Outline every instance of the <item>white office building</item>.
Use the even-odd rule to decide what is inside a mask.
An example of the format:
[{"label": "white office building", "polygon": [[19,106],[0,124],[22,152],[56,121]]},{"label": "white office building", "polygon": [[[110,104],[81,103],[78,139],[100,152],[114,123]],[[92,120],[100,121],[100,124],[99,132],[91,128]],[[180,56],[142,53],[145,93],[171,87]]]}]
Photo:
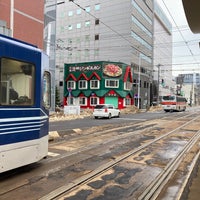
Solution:
[{"label": "white office building", "polygon": [[[63,89],[62,84],[64,63],[73,63],[97,61],[109,61],[122,62],[132,66],[134,77],[133,89],[135,94],[135,105],[139,105],[140,109],[145,107],[152,102],[150,102],[153,97],[153,82],[155,70],[155,56],[157,56],[158,49],[154,49],[154,30],[156,25],[163,22],[161,20],[157,20],[154,25],[154,7],[153,0],[117,0],[113,1],[105,0],[78,0],[74,1],[67,1],[63,4],[57,6],[57,15],[56,58],[57,83],[60,87],[61,97]],[[162,23],[161,27],[166,32],[166,41],[168,41],[171,36]],[[161,34],[156,34],[156,37],[165,37]],[[139,80],[141,84],[137,84]]]}]

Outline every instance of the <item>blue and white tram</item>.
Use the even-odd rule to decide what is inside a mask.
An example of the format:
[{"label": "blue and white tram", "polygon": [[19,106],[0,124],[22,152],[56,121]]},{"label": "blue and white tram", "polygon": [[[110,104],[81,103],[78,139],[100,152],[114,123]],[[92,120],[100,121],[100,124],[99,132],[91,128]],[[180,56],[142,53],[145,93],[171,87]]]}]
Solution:
[{"label": "blue and white tram", "polygon": [[47,55],[45,54],[35,46],[6,36],[0,35],[0,173],[22,166],[36,162],[47,156],[48,150],[49,112],[51,98],[51,87],[50,85],[51,79],[49,71],[49,60]]}]

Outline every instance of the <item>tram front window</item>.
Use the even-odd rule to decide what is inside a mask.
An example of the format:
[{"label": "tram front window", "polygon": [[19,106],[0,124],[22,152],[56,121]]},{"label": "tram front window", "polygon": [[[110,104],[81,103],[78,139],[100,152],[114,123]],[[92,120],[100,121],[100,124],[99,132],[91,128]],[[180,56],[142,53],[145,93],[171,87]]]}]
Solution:
[{"label": "tram front window", "polygon": [[175,100],[175,96],[163,96],[163,100],[167,101],[171,101]]},{"label": "tram front window", "polygon": [[0,79],[0,105],[16,105],[14,106],[21,105],[33,105],[34,101],[34,83],[35,75],[34,71],[35,69],[33,65],[32,64],[19,61],[7,58],[1,58]]}]

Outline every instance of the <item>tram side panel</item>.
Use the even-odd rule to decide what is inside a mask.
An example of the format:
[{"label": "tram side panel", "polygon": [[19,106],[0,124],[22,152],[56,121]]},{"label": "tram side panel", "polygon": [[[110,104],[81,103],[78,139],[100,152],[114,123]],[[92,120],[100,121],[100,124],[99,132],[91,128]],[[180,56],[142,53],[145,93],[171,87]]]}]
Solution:
[{"label": "tram side panel", "polygon": [[48,62],[48,57],[40,50],[36,47],[32,45],[10,38],[0,35],[0,173],[12,169],[32,163],[37,162],[47,155],[48,149],[48,126],[49,122],[48,117],[48,110],[50,106],[50,99],[50,78]]}]

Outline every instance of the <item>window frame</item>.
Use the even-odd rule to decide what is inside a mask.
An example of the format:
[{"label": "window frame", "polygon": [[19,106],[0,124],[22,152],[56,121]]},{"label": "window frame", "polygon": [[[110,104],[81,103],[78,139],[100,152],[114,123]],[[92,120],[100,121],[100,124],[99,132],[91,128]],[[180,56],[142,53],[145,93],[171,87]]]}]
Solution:
[{"label": "window frame", "polygon": [[[93,106],[97,106],[95,105],[99,104],[99,97],[90,97],[90,105]],[[93,99],[97,100],[95,101],[97,102],[93,103]]]},{"label": "window frame", "polygon": [[100,4],[95,4],[95,11],[99,11],[100,9]]},{"label": "window frame", "polygon": [[[87,106],[87,97],[79,97],[79,105],[83,106]],[[81,99],[82,101],[84,98],[84,102],[86,103],[82,103]]]},{"label": "window frame", "polygon": [[[105,88],[119,88],[119,80],[117,79],[105,79]],[[114,86],[110,84],[107,84],[110,82],[112,82],[110,81],[117,83],[113,85],[116,85]]]},{"label": "window frame", "polygon": [[131,105],[131,98],[124,98],[124,106],[128,106]]},{"label": "window frame", "polygon": [[[68,96],[67,99],[67,105],[75,105],[75,98],[71,96]],[[72,102],[71,103],[71,101],[72,101]]]},{"label": "window frame", "polygon": [[[78,83],[78,88],[81,89],[87,89],[88,88],[88,84],[87,80],[79,80]],[[82,87],[83,86],[85,87]]]},{"label": "window frame", "polygon": [[[99,89],[100,87],[100,81],[95,79],[91,79],[93,80],[90,80],[90,88],[93,89]],[[97,87],[92,87],[93,83],[92,85],[92,82],[97,82]],[[96,84],[95,83],[95,85],[96,85]]]},{"label": "window frame", "polygon": [[[71,80],[68,80],[67,83],[67,89],[70,89],[75,90],[76,88],[76,82]],[[73,87],[72,87],[68,84],[72,83],[73,85]]]},{"label": "window frame", "polygon": [[86,6],[85,9],[85,10],[88,14],[91,10],[91,7],[90,6]]},{"label": "window frame", "polygon": [[126,90],[130,91],[132,88],[133,83],[129,81],[125,82],[124,83],[124,90]]}]

